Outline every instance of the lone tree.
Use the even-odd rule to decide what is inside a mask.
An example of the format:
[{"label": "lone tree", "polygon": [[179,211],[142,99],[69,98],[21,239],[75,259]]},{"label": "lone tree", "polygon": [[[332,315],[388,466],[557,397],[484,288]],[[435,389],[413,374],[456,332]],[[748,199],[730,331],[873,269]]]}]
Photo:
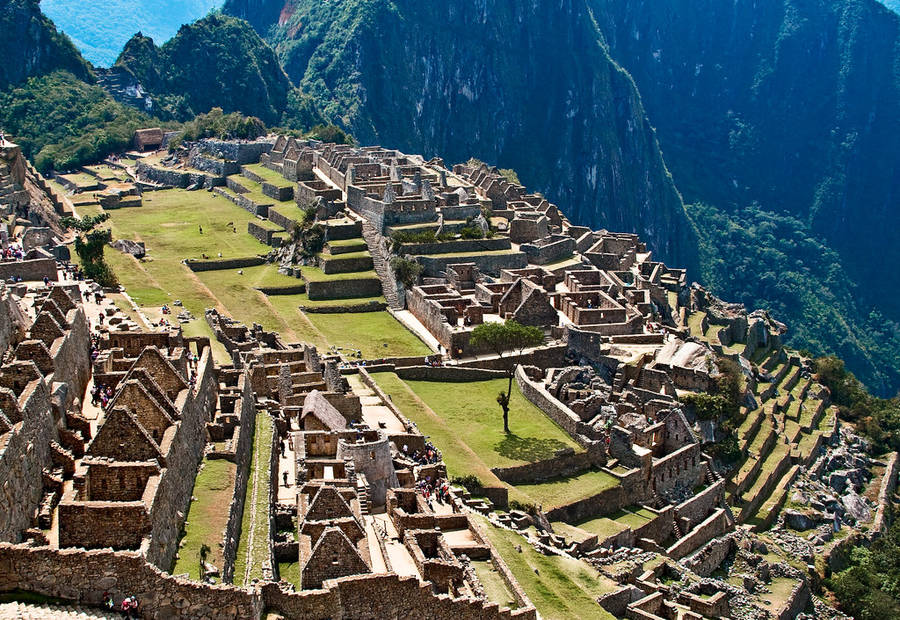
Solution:
[{"label": "lone tree", "polygon": [[98,225],[109,219],[108,212],[92,216],[86,215],[79,219],[69,216],[62,218],[61,225],[68,229],[75,230],[77,234],[75,241],[75,251],[81,261],[85,275],[104,287],[114,286],[118,283],[115,275],[104,259],[104,250],[106,245],[111,242],[112,237],[110,229],[96,229]]},{"label": "lone tree", "polygon": [[[538,327],[523,325],[513,320],[508,320],[504,323],[483,323],[474,329],[470,338],[470,342],[473,346],[487,348],[494,352],[502,359],[504,352],[512,350],[521,354],[525,348],[537,346],[543,342],[544,332]],[[518,364],[514,359],[508,357],[509,361],[506,370],[508,377],[508,388],[506,392],[501,391],[496,399],[502,410],[505,433],[510,433],[508,419],[513,378]]]}]

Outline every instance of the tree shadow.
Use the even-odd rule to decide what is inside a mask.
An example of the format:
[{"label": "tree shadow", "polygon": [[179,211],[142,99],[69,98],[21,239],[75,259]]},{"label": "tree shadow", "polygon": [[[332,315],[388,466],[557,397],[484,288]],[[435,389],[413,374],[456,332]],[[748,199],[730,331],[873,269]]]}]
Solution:
[{"label": "tree shadow", "polygon": [[530,437],[520,437],[512,432],[494,446],[495,452],[509,459],[530,462],[534,462],[555,457],[558,450],[568,448],[567,444],[557,439]]}]

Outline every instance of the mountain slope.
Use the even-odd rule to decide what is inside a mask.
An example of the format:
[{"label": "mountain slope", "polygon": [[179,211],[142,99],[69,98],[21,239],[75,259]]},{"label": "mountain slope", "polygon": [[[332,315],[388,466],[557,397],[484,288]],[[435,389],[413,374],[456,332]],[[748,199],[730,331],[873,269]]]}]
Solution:
[{"label": "mountain slope", "polygon": [[86,58],[97,66],[107,67],[113,64],[123,46],[134,33],[140,30],[156,41],[165,41],[175,35],[180,26],[205,16],[209,11],[221,5],[221,0],[112,0],[81,2],[69,0],[41,0],[42,11],[67,34]]},{"label": "mountain slope", "polygon": [[[287,3],[276,13],[277,2],[230,1],[223,10],[252,18],[258,29],[267,34],[293,81],[323,105],[326,116],[345,125],[360,142],[382,144],[457,161],[473,156],[519,170],[523,182],[546,193],[580,223],[639,232],[661,258],[696,269],[696,238],[665,166],[631,78],[606,55],[584,0],[563,0],[557,3],[511,3],[498,0],[435,3],[410,0],[349,0],[340,3],[303,0]],[[259,9],[272,21],[266,25],[254,8]]]},{"label": "mountain slope", "polygon": [[226,112],[237,111],[258,117],[268,124],[278,123],[289,106],[289,96],[292,86],[272,50],[245,21],[221,15],[213,14],[181,28],[176,36],[158,48],[151,39],[139,33],[129,40],[117,62],[117,66],[127,69],[159,102],[161,108],[182,121],[219,106]]},{"label": "mountain slope", "polygon": [[592,0],[613,56],[634,76],[676,182],[688,202],[701,201],[730,209],[756,202],[768,210],[795,215],[840,254],[852,280],[861,283],[860,293],[869,304],[878,305],[892,319],[900,319],[900,272],[886,266],[900,264],[900,216],[900,146],[900,18],[873,0],[739,0],[732,2],[673,0]]},{"label": "mountain slope", "polygon": [[31,76],[45,74],[57,70],[65,70],[83,79],[92,79],[90,68],[69,39],[64,35],[58,32],[52,22],[40,12],[39,0],[0,0],[0,61],[0,90],[19,83]]}]

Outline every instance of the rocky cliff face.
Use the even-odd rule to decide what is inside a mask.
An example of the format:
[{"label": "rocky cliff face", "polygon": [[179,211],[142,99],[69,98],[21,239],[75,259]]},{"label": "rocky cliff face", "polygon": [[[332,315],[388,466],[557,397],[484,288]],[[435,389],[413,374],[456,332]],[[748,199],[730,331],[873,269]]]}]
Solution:
[{"label": "rocky cliff face", "polygon": [[278,11],[278,21],[263,24],[253,7],[262,6],[271,21],[277,3],[231,0],[225,9],[250,18],[268,35],[292,80],[324,107],[326,116],[348,127],[358,140],[460,161],[471,156],[516,169],[525,184],[543,191],[578,223],[640,233],[660,258],[693,268],[697,265],[695,235],[664,162],[631,78],[607,56],[585,1],[512,3],[500,0],[469,0],[447,3],[413,1],[351,0],[339,3],[302,0],[284,4]]},{"label": "rocky cliff face", "polygon": [[900,71],[900,17],[873,0],[738,0],[728,3],[690,0],[590,0],[612,54],[634,77],[677,184],[688,202],[701,201],[729,209],[757,201],[763,208],[797,216],[839,253],[852,279],[862,283],[861,295],[900,318],[900,272],[884,267],[900,262],[897,207],[900,200]]},{"label": "rocky cliff face", "polygon": [[90,68],[66,36],[58,32],[52,22],[41,13],[38,0],[0,0],[0,66],[0,91],[19,83],[31,76],[44,74],[60,69],[69,71],[83,79],[91,79]]}]

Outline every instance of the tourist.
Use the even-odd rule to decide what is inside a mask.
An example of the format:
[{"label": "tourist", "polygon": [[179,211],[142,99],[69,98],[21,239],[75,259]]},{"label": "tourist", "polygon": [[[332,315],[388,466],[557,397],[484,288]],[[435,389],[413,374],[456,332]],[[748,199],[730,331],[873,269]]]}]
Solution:
[{"label": "tourist", "polygon": [[203,234],[202,224],[198,226],[199,230],[199,234]]},{"label": "tourist", "polygon": [[286,487],[288,487],[288,472],[286,471],[284,472],[283,473],[283,485]]},{"label": "tourist", "polygon": [[115,605],[114,600],[112,596],[109,592],[103,592],[103,604],[106,609],[110,610],[114,610]]}]

